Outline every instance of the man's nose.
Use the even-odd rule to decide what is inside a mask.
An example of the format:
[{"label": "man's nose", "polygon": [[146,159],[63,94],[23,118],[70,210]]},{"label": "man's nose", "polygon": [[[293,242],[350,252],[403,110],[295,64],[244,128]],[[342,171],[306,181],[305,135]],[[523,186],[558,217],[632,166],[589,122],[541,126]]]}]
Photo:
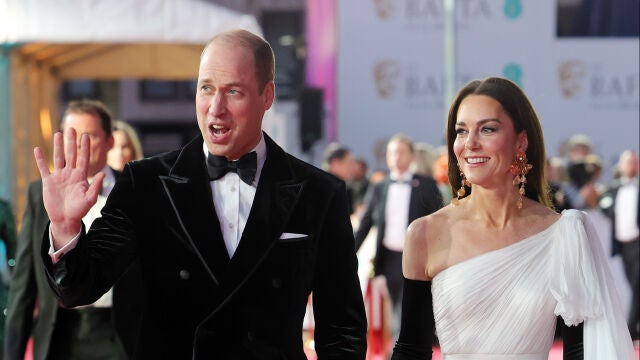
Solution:
[{"label": "man's nose", "polygon": [[214,117],[218,117],[224,113],[226,108],[226,102],[224,98],[221,93],[216,93],[216,94],[212,96],[209,104],[208,113]]}]

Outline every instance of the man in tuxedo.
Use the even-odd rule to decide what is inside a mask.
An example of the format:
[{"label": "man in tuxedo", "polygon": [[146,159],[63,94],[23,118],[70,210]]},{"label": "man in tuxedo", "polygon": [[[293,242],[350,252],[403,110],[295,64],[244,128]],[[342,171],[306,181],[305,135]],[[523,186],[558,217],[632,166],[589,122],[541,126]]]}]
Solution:
[{"label": "man in tuxedo", "polygon": [[639,160],[638,153],[630,150],[622,151],[619,158],[617,170],[619,176],[607,187],[599,202],[601,209],[612,220],[612,242],[613,255],[620,254],[623,261],[626,276],[630,285],[632,296],[630,310],[628,316],[628,325],[632,339],[637,340],[640,336],[640,242],[639,237],[640,233],[639,194]]},{"label": "man in tuxedo", "polygon": [[315,323],[315,349],[320,359],[364,359],[366,348],[366,324],[344,182],[287,154],[261,130],[263,114],[271,107],[275,96],[273,51],[267,42],[245,30],[235,30],[217,34],[201,54],[196,99],[196,114],[201,134],[180,150],[127,164],[101,214],[86,234],[79,220],[94,201],[99,188],[85,181],[88,139],[83,137],[76,152],[73,130],[66,133],[69,145],[62,150],[62,133],[54,137],[54,171],[50,173],[41,151],[36,148],[35,156],[44,184],[44,202],[51,221],[48,233],[44,234],[42,255],[51,285],[66,306],[91,303],[114,284],[136,259],[140,261],[145,293],[142,307],[140,336],[135,345],[135,357],[149,359],[306,359],[302,345],[302,324],[309,294],[313,292]]},{"label": "man in tuxedo", "polygon": [[[134,280],[137,275],[135,266],[122,277],[121,281],[99,300],[87,302],[90,306],[79,308],[66,307],[60,303],[48,284],[40,253],[43,233],[49,220],[43,202],[43,183],[39,180],[28,185],[27,204],[17,245],[16,263],[10,288],[4,350],[4,359],[23,359],[29,337],[33,336],[33,359],[126,359],[125,348],[129,343],[125,342],[133,337],[137,326],[134,320],[138,311],[135,306],[139,287]],[[97,217],[116,181],[118,174],[106,165],[107,153],[113,144],[111,115],[105,105],[98,101],[82,100],[71,102],[63,115],[62,128],[86,135],[90,140],[90,146],[85,163],[86,169],[83,181],[93,181],[98,190],[96,204],[89,206],[88,213],[81,220],[88,226]],[[103,175],[97,176],[100,171]]]},{"label": "man in tuxedo", "polygon": [[365,212],[360,220],[360,224],[355,234],[356,250],[360,247],[372,227],[376,225],[377,231],[376,253],[374,260],[374,276],[384,275],[393,309],[392,330],[396,338],[399,327],[403,283],[402,270],[402,252],[408,225],[417,218],[431,214],[442,207],[443,203],[442,196],[434,179],[416,174],[410,169],[414,158],[414,145],[412,140],[401,134],[392,137],[387,144],[386,159],[390,174],[384,181],[371,185],[365,198]]},{"label": "man in tuxedo", "polygon": [[[354,167],[354,160],[351,151],[346,147],[337,143],[332,143],[328,145],[323,154],[323,169],[347,183],[352,179]],[[346,192],[347,190],[348,208],[349,214],[353,214],[353,206],[351,189],[347,186]]]}]

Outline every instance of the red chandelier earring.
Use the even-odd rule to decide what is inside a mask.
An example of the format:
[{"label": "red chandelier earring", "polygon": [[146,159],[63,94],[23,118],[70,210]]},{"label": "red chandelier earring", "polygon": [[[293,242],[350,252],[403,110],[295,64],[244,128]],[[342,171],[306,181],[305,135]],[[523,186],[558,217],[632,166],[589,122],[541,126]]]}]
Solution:
[{"label": "red chandelier earring", "polygon": [[527,162],[527,157],[525,151],[518,151],[515,156],[512,164],[510,168],[510,172],[515,176],[513,180],[513,185],[519,185],[519,198],[516,203],[517,208],[521,209],[523,205],[523,197],[525,194],[525,185],[527,181],[526,174],[532,169],[533,165],[528,163]]},{"label": "red chandelier earring", "polygon": [[460,168],[459,164],[458,163],[458,167],[461,178],[461,186],[457,191],[456,193],[457,197],[453,198],[452,201],[453,205],[456,206],[459,204],[459,200],[463,197],[465,196],[466,192],[465,186],[470,187],[471,185],[470,181],[466,179],[464,173]]}]

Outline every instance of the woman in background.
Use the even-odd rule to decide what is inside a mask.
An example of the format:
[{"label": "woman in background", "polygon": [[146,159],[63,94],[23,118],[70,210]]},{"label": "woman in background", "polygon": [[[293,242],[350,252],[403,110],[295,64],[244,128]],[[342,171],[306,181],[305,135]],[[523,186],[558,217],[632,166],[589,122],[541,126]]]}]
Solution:
[{"label": "woman in background", "polygon": [[403,260],[403,272],[405,279],[401,331],[393,355],[394,360],[431,358],[431,344],[434,322],[444,360],[465,359],[507,359],[546,360],[553,342],[557,314],[572,328],[572,342],[564,345],[566,358],[605,359],[634,359],[634,351],[605,257],[591,221],[585,213],[575,210],[566,210],[559,214],[552,210],[544,177],[545,157],[543,135],[537,115],[525,94],[511,81],[499,78],[471,81],[459,91],[450,109],[447,130],[449,180],[455,192],[453,203],[428,216],[417,219],[409,226]]},{"label": "woman in background", "polygon": [[114,123],[113,138],[114,136],[114,144],[112,148],[108,153],[107,164],[116,171],[122,171],[126,163],[132,160],[138,160],[143,158],[143,152],[139,138],[135,130],[127,123],[121,120],[116,120]]}]

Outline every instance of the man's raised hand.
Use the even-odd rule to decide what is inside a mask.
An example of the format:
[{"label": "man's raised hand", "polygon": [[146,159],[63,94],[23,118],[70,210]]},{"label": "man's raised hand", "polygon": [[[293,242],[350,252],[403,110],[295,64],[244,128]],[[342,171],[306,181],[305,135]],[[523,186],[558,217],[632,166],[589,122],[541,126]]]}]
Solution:
[{"label": "man's raised hand", "polygon": [[63,134],[59,132],[54,134],[53,158],[53,172],[49,172],[49,167],[41,149],[37,146],[34,150],[34,157],[43,182],[43,202],[51,223],[51,229],[54,240],[54,248],[58,249],[65,244],[80,231],[82,219],[96,202],[101,189],[102,181],[104,177],[103,173],[96,174],[90,185],[87,180],[90,153],[90,139],[86,133],[81,136],[79,149],[77,145],[77,138],[76,131],[72,128],[65,130],[65,138],[63,142]]}]

